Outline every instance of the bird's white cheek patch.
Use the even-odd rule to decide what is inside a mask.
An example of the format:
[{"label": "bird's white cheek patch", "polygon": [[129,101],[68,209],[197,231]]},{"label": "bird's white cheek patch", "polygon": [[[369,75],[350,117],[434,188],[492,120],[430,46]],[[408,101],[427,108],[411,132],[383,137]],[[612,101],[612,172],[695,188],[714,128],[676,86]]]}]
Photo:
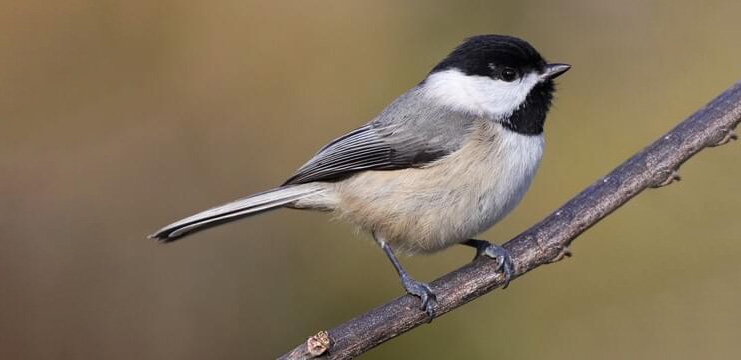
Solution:
[{"label": "bird's white cheek patch", "polygon": [[524,102],[529,92],[539,81],[537,74],[531,73],[518,80],[511,82],[507,82],[500,80],[494,80],[488,77],[466,75],[459,70],[452,69],[443,71],[430,75],[424,85],[425,94],[433,99],[438,103],[455,110],[467,112],[478,115],[488,116],[499,119],[510,115]]}]

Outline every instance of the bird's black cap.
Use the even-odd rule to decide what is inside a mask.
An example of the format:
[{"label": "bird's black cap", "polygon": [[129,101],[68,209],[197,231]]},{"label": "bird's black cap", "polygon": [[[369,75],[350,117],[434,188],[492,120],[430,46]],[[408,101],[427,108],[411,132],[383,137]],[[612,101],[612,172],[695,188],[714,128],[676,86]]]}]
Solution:
[{"label": "bird's black cap", "polygon": [[463,43],[456,48],[444,59],[432,69],[431,73],[452,69],[457,69],[467,75],[492,76],[495,68],[509,67],[524,72],[535,70],[542,72],[547,63],[534,47],[524,40],[515,37],[503,35],[478,35],[466,39]]}]

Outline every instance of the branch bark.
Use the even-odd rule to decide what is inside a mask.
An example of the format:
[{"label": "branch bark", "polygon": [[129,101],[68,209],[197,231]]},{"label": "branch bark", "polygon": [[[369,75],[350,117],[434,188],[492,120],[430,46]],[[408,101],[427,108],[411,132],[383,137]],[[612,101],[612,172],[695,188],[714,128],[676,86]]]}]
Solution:
[{"label": "branch bark", "polygon": [[[514,279],[538,267],[560,259],[573,239],[605,217],[646,188],[664,186],[678,179],[677,168],[695,154],[707,147],[721,145],[735,138],[734,129],[741,119],[741,82],[738,82],[670,131],[598,180],[540,222],[503,245],[512,255],[515,266]],[[384,342],[426,322],[426,314],[418,308],[420,300],[410,295],[405,295],[336,327],[327,332],[321,332],[281,357],[281,359],[346,359],[359,355]],[[483,295],[502,285],[503,278],[495,270],[493,260],[482,257],[430,283],[437,296],[436,314],[442,315]],[[317,346],[317,336],[327,339],[326,346]]]}]

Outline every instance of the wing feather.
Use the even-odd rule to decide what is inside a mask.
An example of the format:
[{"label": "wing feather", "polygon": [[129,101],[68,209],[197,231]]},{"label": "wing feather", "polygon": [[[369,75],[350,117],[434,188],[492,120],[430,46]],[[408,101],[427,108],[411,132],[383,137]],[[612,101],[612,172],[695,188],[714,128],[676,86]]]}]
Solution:
[{"label": "wing feather", "polygon": [[328,181],[346,176],[358,171],[372,169],[388,169],[406,167],[401,164],[393,164],[394,149],[371,125],[366,125],[351,132],[331,142],[325,146],[309,161],[298,170],[284,185],[305,183],[313,181]]},{"label": "wing feather", "polygon": [[283,185],[308,183],[314,181],[334,181],[364,170],[389,170],[423,166],[451,153],[461,147],[471,128],[474,118],[466,113],[456,112],[440,106],[420,93],[422,88],[417,86],[399,97],[371,122],[336,139],[320,149],[316,155],[299,169]]}]

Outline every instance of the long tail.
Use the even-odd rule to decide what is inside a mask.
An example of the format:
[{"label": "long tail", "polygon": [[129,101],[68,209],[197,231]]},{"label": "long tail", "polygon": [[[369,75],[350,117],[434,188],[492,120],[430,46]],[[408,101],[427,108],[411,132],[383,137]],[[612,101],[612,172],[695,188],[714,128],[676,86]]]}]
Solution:
[{"label": "long tail", "polygon": [[201,212],[173,223],[164,227],[149,237],[165,243],[174,241],[186,235],[222,224],[288,205],[302,198],[322,192],[324,189],[314,184],[304,184],[300,185],[291,185],[277,188],[256,194],[219,206]]}]

